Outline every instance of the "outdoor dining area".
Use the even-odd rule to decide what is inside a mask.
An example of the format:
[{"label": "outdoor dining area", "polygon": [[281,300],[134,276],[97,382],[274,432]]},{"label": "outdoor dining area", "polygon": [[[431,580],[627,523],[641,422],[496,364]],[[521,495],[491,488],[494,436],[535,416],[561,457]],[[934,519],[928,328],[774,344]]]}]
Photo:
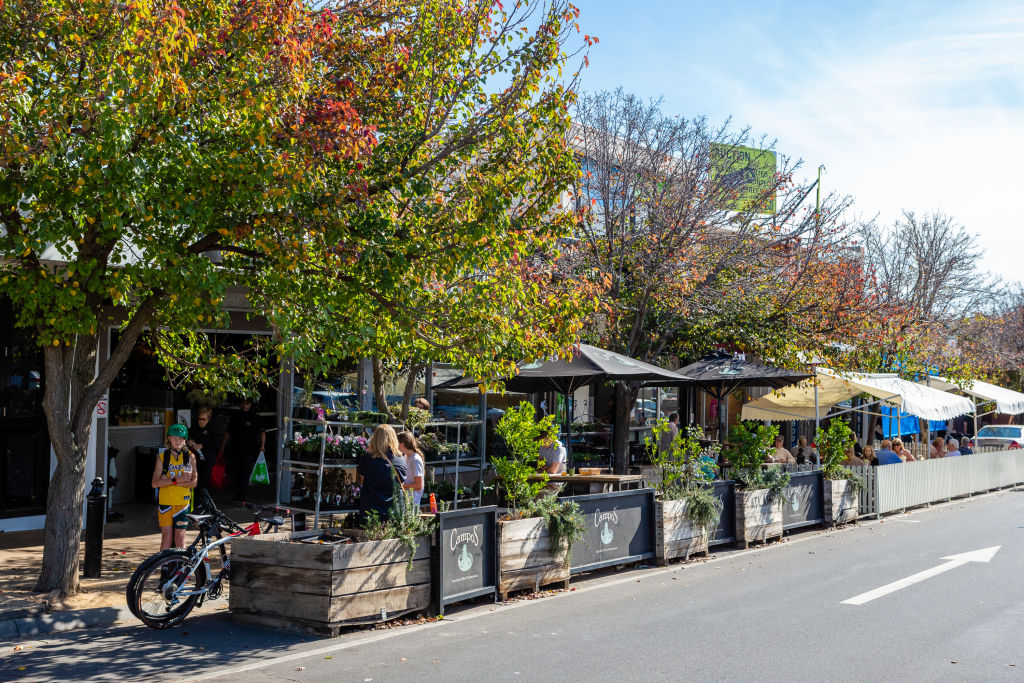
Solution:
[{"label": "outdoor dining area", "polygon": [[[1024,394],[981,381],[959,383],[933,374],[912,382],[894,374],[843,372],[812,365],[796,370],[774,367],[740,354],[719,350],[674,371],[582,343],[572,356],[521,364],[516,375],[503,379],[506,391],[530,395],[539,415],[554,414],[560,426],[560,439],[567,452],[566,471],[555,476],[571,491],[621,490],[629,486],[647,463],[645,441],[657,420],[678,412],[680,429],[699,427],[703,444],[728,446],[729,427],[741,420],[780,424],[785,448],[796,449],[798,433],[814,452],[815,438],[825,421],[837,418],[849,422],[856,436],[858,454],[865,445],[877,447],[883,438],[900,438],[917,460],[929,458],[929,443],[936,438],[973,436],[988,422],[1011,421],[1024,411]],[[477,388],[476,379],[461,376],[435,388],[439,390]],[[623,411],[617,404],[624,394],[640,396]],[[630,392],[617,391],[620,384]]]}]

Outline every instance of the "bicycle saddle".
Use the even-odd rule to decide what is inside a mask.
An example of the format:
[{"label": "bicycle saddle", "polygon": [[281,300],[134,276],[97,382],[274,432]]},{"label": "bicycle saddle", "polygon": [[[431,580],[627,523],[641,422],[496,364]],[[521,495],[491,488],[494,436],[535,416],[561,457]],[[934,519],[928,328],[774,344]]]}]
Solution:
[{"label": "bicycle saddle", "polygon": [[272,517],[268,518],[264,518],[262,521],[273,526],[278,527],[282,526],[284,523],[284,518],[279,515]]},{"label": "bicycle saddle", "polygon": [[185,516],[192,521],[198,525],[202,520],[208,519],[212,517],[212,515],[204,514],[186,514]]}]

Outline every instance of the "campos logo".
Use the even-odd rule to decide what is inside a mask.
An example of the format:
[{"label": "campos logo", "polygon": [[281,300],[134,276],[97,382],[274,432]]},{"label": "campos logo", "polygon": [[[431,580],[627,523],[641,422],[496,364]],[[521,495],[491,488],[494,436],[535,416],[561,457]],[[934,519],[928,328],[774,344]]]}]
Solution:
[{"label": "campos logo", "polygon": [[462,533],[457,529],[453,529],[450,539],[450,550],[454,553],[461,544],[457,559],[457,564],[460,571],[465,572],[472,568],[474,561],[473,555],[469,552],[468,547],[469,543],[473,543],[477,547],[481,546],[476,526],[470,530]]},{"label": "campos logo", "polygon": [[617,507],[610,512],[602,513],[599,508],[596,510],[595,519],[595,527],[601,527],[600,538],[603,545],[607,545],[611,543],[614,537],[613,529],[608,524],[618,525]]}]

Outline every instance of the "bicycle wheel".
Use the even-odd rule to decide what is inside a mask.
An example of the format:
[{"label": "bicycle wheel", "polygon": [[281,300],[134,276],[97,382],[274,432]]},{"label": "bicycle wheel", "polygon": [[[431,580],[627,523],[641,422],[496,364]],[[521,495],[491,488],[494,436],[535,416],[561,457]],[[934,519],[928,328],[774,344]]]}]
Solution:
[{"label": "bicycle wheel", "polygon": [[127,603],[131,612],[149,627],[156,629],[168,628],[179,624],[191,611],[200,597],[197,592],[207,584],[206,564],[202,562],[191,577],[185,578],[194,555],[183,549],[167,549],[151,557],[141,564],[130,579],[126,592]]}]

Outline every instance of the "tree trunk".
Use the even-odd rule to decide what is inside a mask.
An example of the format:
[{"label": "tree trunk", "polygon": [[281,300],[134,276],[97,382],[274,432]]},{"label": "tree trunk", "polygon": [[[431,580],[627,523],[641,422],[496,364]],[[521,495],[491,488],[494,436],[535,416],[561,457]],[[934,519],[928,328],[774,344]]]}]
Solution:
[{"label": "tree trunk", "polygon": [[412,394],[414,390],[416,382],[420,373],[422,372],[426,365],[425,363],[412,363],[409,372],[403,396],[403,402],[401,407],[400,420],[403,424],[407,420],[409,412]]},{"label": "tree trunk", "polygon": [[629,470],[629,433],[630,415],[639,391],[637,387],[630,387],[624,382],[617,382],[615,386],[615,415],[613,444],[614,462],[614,473],[619,474],[627,474]]},{"label": "tree trunk", "polygon": [[387,421],[392,423],[385,391],[383,365],[382,361],[378,358],[372,358],[374,394],[377,406],[377,412],[382,413],[388,416]]},{"label": "tree trunk", "polygon": [[[93,394],[85,389],[95,375],[96,338],[84,338],[69,347],[46,347],[46,383],[43,408],[47,418],[48,431],[57,462],[47,495],[43,558],[41,573],[34,590],[38,592],[58,591],[61,599],[75,595],[79,588],[79,557],[88,448],[91,438]],[[82,404],[89,400],[88,411]]]},{"label": "tree trunk", "polygon": [[44,530],[44,546],[41,572],[34,590],[38,592],[58,591],[61,598],[73,596],[79,589],[79,554],[86,481],[85,477],[93,414],[97,402],[108,390],[113,380],[128,358],[142,331],[153,317],[154,301],[164,295],[158,290],[142,303],[122,332],[108,359],[97,360],[99,333],[75,336],[73,343],[44,347],[46,374],[43,406],[47,419],[47,427],[57,464],[48,489]]}]

